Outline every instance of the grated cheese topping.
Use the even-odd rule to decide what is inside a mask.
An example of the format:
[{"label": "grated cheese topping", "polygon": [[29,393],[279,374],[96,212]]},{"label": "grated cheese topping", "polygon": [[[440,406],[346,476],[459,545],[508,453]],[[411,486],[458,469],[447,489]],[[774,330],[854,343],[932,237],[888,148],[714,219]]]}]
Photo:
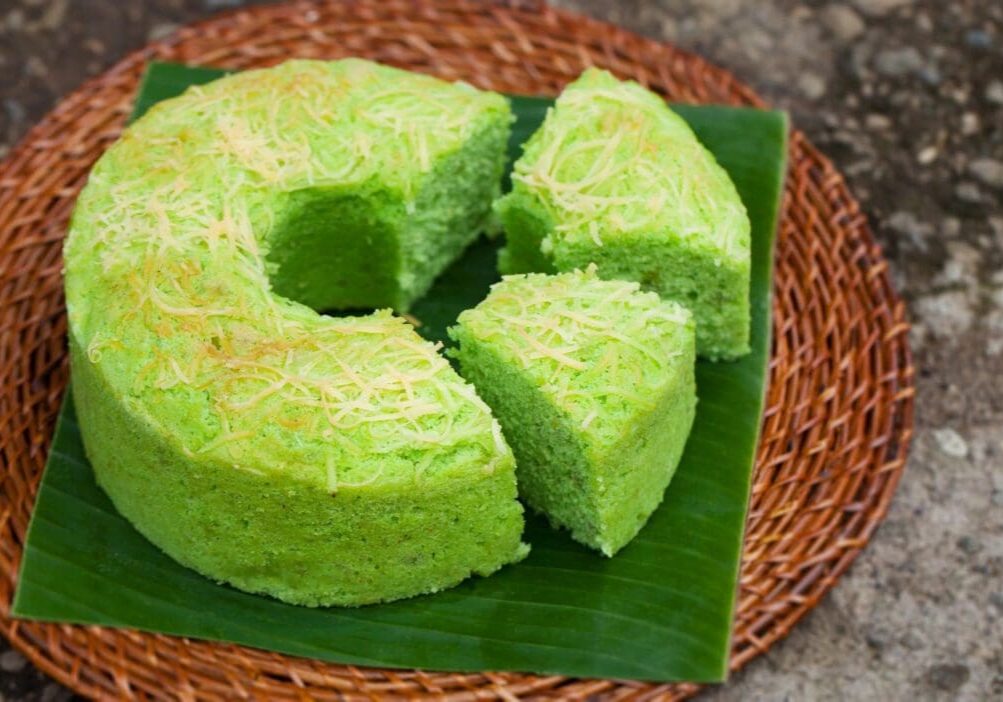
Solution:
[{"label": "grated cheese topping", "polygon": [[65,250],[67,299],[72,338],[127,406],[177,441],[184,455],[218,459],[252,472],[288,475],[320,485],[332,493],[402,481],[406,483],[476,466],[490,471],[510,454],[487,407],[430,343],[422,340],[406,322],[384,310],[365,317],[329,318],[271,292],[265,258],[287,193],[313,186],[361,187],[374,181],[412,202],[417,184],[439,159],[464,144],[488,113],[509,110],[501,96],[355,59],[334,62],[292,61],[271,69],[243,72],[187,91],[183,96],[161,103],[128,129],[98,162],[77,204]]},{"label": "grated cheese topping", "polygon": [[554,275],[536,274],[504,276],[480,305],[459,315],[458,325],[517,365],[583,429],[602,433],[610,421],[615,424],[618,411],[650,407],[655,395],[644,389],[659,386],[693,359],[694,325],[690,311],[677,303],[661,300],[656,293],[640,292],[638,282],[600,280],[594,265],[585,270]]}]

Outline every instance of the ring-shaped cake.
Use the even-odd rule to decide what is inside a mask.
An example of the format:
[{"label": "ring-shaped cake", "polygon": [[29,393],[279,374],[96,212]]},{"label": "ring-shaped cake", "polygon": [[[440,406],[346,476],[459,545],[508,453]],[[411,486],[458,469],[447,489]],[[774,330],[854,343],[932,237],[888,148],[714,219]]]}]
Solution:
[{"label": "ring-shaped cake", "polygon": [[525,555],[512,455],[487,407],[430,343],[388,310],[355,317],[326,317],[315,310],[386,307],[404,310],[486,225],[503,168],[511,114],[503,96],[358,60],[331,62],[293,61],[274,68],[229,76],[158,105],[126,131],[97,163],[77,203],[65,249],[66,287],[74,393],[85,445],[100,485],[138,530],[175,559],[217,580],[296,603],[358,605],[440,590],[474,573],[486,574]]}]

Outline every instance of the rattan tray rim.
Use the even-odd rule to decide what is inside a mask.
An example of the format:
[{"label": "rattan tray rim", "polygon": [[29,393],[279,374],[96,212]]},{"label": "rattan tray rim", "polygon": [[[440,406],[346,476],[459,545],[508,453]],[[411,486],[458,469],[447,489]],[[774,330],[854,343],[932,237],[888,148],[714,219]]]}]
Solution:
[{"label": "rattan tray rim", "polygon": [[[501,673],[467,675],[369,669],[323,664],[250,649],[123,630],[11,620],[10,607],[25,530],[65,378],[65,357],[58,342],[65,334],[58,251],[65,223],[88,163],[114,138],[129,111],[142,66],[151,59],[236,66],[275,62],[290,44],[336,54],[346,47],[332,40],[353,24],[391,32],[392,47],[358,44],[359,53],[512,92],[513,75],[535,84],[534,93],[549,94],[578,68],[592,62],[638,79],[676,99],[762,106],[764,101],[730,75],[694,55],[602,23],[536,3],[421,2],[302,2],[237,10],[185,28],[173,36],[132,53],[70,94],[14,147],[0,166],[0,324],[6,336],[0,344],[0,452],[5,470],[0,499],[0,630],[40,669],[78,692],[96,697],[159,695],[204,700],[251,696],[311,698],[443,695],[458,699],[479,697],[615,695],[624,699],[681,698],[699,689],[691,684],[666,685]],[[731,667],[736,670],[787,634],[848,568],[884,516],[903,469],[912,432],[913,372],[903,305],[892,288],[885,261],[855,200],[832,164],[795,129],[790,138],[790,164],[774,293],[774,351],[746,541]],[[824,476],[810,465],[820,453],[847,467],[848,477],[834,494],[852,493],[831,505],[797,500],[798,482],[824,486]],[[830,319],[807,295],[819,281],[836,284]],[[862,416],[868,425],[829,446],[817,427],[832,425],[837,434]],[[814,524],[811,514],[828,510],[842,516],[825,531]],[[483,53],[503,67],[493,74],[463,75],[484,65]],[[799,523],[789,515],[801,515],[809,531],[791,531]],[[779,276],[782,263],[804,278]],[[464,20],[463,30],[449,29],[456,18]],[[782,512],[785,500],[803,509]],[[778,542],[794,549],[777,554]],[[792,299],[803,307],[791,316]]]}]

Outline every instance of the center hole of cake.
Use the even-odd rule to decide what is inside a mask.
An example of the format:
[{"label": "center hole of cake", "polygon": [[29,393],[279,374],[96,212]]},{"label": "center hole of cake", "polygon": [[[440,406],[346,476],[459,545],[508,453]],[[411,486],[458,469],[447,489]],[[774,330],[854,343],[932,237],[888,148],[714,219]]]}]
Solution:
[{"label": "center hole of cake", "polygon": [[396,308],[399,303],[399,245],[396,238],[395,219],[398,215],[388,198],[381,198],[380,193],[340,192],[338,188],[321,187],[296,191],[287,195],[268,237],[267,263],[272,287],[276,293],[324,313],[339,316],[367,314],[378,308]]}]

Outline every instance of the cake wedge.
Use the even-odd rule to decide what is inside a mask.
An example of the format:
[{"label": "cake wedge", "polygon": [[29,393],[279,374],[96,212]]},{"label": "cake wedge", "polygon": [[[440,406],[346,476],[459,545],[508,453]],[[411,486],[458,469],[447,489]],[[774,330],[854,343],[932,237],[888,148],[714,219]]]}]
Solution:
[{"label": "cake wedge", "polygon": [[460,371],[494,412],[515,455],[520,498],[556,525],[569,529],[574,539],[611,557],[637,534],[661,501],[681,457],[695,415],[695,330],[691,312],[677,303],[662,300],[654,293],[640,291],[637,282],[600,280],[594,267],[557,275],[533,274],[506,276],[477,307],[463,312],[449,334],[459,345],[449,352],[459,361]]}]

